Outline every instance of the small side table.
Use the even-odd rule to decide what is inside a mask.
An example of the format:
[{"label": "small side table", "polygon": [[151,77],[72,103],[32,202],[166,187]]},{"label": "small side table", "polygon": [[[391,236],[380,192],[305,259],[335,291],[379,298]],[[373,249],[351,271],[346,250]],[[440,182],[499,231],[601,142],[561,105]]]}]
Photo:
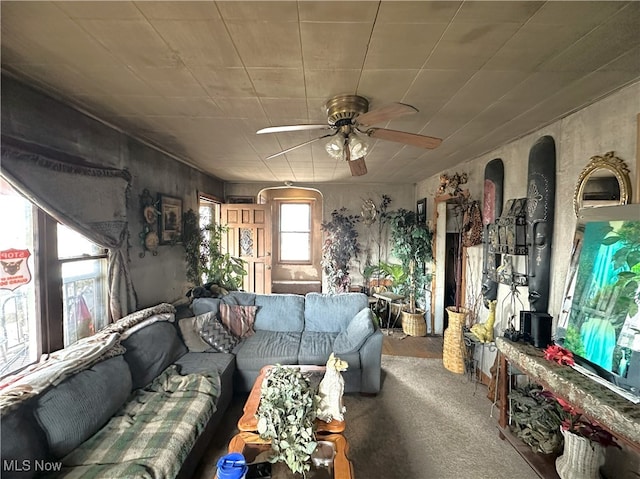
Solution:
[{"label": "small side table", "polygon": [[388,330],[394,328],[400,316],[401,307],[399,307],[395,317],[392,311],[391,304],[402,304],[404,297],[403,295],[393,293],[389,292],[380,292],[373,295],[379,302],[384,302],[385,306],[388,310],[387,322],[386,329]]},{"label": "small side table", "polygon": [[[477,384],[482,382],[482,367],[484,363],[484,357],[485,349],[489,348],[489,351],[495,351],[497,348],[494,342],[481,342],[476,335],[469,331],[463,333],[465,345],[467,349],[467,358],[465,362],[465,366],[468,374],[469,374],[469,379]],[[475,358],[475,352],[478,347],[480,347],[480,356],[479,365]]]}]

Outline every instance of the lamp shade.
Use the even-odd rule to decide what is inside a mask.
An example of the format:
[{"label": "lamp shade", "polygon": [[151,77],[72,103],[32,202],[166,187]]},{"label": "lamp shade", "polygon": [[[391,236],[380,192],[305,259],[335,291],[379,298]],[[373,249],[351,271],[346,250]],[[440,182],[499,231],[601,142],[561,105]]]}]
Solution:
[{"label": "lamp shade", "polygon": [[328,154],[332,157],[338,159],[342,159],[343,155],[344,142],[345,138],[343,134],[339,133],[331,138],[331,140],[326,144],[325,148]]},{"label": "lamp shade", "polygon": [[351,159],[358,159],[364,157],[368,152],[369,146],[367,142],[359,135],[354,132],[349,137],[348,144],[349,146]]}]

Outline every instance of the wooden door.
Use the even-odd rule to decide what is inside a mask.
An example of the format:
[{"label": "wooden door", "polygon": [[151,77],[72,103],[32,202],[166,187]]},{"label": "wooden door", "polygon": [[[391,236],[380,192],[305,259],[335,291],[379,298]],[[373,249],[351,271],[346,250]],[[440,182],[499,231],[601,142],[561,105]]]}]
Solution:
[{"label": "wooden door", "polygon": [[223,204],[222,209],[222,221],[229,229],[222,245],[223,252],[227,252],[234,256],[242,259],[246,264],[248,275],[244,277],[243,287],[245,291],[268,295],[271,291],[271,232],[270,205],[246,204]]}]

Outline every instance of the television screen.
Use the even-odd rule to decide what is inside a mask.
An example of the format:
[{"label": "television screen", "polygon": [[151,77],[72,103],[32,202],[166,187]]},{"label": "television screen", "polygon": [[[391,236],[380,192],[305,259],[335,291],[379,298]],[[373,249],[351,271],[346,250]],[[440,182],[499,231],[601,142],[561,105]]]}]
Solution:
[{"label": "television screen", "polygon": [[640,397],[640,205],[593,208],[581,211],[576,232],[571,264],[569,269],[567,291],[556,333],[557,341],[574,353],[578,364],[635,396]]}]

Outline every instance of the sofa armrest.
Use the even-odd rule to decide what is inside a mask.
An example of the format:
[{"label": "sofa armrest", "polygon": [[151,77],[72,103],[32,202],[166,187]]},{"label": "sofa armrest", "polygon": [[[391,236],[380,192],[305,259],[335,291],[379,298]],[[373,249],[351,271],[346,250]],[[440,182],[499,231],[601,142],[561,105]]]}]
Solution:
[{"label": "sofa armrest", "polygon": [[369,336],[360,349],[361,373],[361,385],[360,392],[374,394],[380,392],[381,382],[381,362],[383,338],[382,331],[377,327],[375,332]]}]

